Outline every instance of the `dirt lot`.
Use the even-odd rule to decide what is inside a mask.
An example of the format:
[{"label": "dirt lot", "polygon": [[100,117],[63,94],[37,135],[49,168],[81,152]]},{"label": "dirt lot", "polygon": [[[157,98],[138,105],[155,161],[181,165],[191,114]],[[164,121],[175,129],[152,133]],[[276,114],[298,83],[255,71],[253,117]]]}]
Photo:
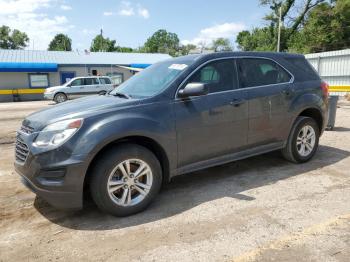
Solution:
[{"label": "dirt lot", "polygon": [[65,212],[56,210],[38,198],[21,184],[18,176],[13,169],[13,138],[22,118],[31,112],[50,105],[46,102],[14,103],[0,103],[0,261],[40,260],[45,261],[63,260],[68,261],[87,260],[102,261],[124,261],[129,260],[152,261],[336,261],[349,261],[350,249],[350,104],[342,101],[339,107],[335,131],[326,132],[321,139],[318,153],[311,162],[301,165],[295,165],[282,160],[278,153],[272,153],[176,178],[172,183],[165,187],[153,205],[146,212],[127,218],[116,218],[99,212],[91,202],[84,210],[77,212]]}]

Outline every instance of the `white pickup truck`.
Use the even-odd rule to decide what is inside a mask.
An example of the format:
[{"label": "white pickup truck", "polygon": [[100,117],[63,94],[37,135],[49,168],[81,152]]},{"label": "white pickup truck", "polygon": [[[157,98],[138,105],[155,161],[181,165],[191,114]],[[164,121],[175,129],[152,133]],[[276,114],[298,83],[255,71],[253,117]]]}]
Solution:
[{"label": "white pickup truck", "polygon": [[46,99],[55,101],[56,103],[60,103],[65,101],[69,99],[72,99],[88,95],[97,94],[105,94],[110,91],[114,89],[115,86],[110,78],[105,76],[101,76],[97,77],[93,76],[89,77],[76,77],[72,79],[66,83],[60,86],[56,86],[47,88],[44,93],[44,98]]}]

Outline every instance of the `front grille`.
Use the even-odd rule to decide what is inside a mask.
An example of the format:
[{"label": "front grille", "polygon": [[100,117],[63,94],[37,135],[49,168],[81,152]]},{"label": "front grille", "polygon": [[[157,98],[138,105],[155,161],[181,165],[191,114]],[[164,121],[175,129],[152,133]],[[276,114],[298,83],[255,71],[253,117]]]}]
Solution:
[{"label": "front grille", "polygon": [[32,127],[22,125],[20,129],[20,131],[28,135],[32,134],[34,130]]},{"label": "front grille", "polygon": [[29,153],[29,149],[27,145],[18,137],[17,136],[15,147],[15,155],[16,161],[20,163],[24,163],[25,162],[27,158]]}]

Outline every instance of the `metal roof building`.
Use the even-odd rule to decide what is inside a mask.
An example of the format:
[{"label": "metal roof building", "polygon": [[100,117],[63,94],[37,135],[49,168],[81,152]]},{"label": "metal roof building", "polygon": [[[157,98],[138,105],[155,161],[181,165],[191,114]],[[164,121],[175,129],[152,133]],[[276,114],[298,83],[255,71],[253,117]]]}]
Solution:
[{"label": "metal roof building", "polygon": [[114,80],[116,84],[119,84],[132,76],[134,72],[126,68],[144,68],[154,63],[171,58],[166,54],[130,53],[102,52],[72,51],[71,52],[61,51],[6,50],[0,49],[0,101],[12,101],[14,96],[18,97],[23,100],[41,99],[44,89],[50,86],[54,86],[59,85],[76,76],[101,75],[108,75]]},{"label": "metal roof building", "polygon": [[305,55],[306,59],[310,62],[319,74],[323,80],[325,80],[330,86],[330,90],[332,94],[340,95],[344,95],[345,93],[350,92],[350,49],[345,49],[347,50],[343,50],[326,52],[310,54]]},{"label": "metal roof building", "polygon": [[20,50],[6,50],[0,49],[0,62],[25,63],[54,63],[62,65],[75,65],[79,64],[96,65],[96,64],[113,65],[148,64],[152,64],[165,59],[170,58],[170,56],[165,54],[132,53],[101,52],[69,51],[71,52],[63,51],[42,51]]}]

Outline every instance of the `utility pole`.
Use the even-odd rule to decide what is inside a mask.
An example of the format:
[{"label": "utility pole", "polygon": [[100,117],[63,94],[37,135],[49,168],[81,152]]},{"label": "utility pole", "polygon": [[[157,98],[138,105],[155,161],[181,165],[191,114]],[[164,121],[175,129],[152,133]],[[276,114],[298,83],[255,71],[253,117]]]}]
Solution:
[{"label": "utility pole", "polygon": [[103,30],[101,27],[100,33],[100,37],[101,35],[100,40],[101,41],[99,50],[100,52],[103,51],[101,52],[105,51],[103,49]]},{"label": "utility pole", "polygon": [[278,34],[277,48],[277,52],[280,52],[280,45],[281,35],[282,19],[282,1],[279,8],[279,19]]}]

